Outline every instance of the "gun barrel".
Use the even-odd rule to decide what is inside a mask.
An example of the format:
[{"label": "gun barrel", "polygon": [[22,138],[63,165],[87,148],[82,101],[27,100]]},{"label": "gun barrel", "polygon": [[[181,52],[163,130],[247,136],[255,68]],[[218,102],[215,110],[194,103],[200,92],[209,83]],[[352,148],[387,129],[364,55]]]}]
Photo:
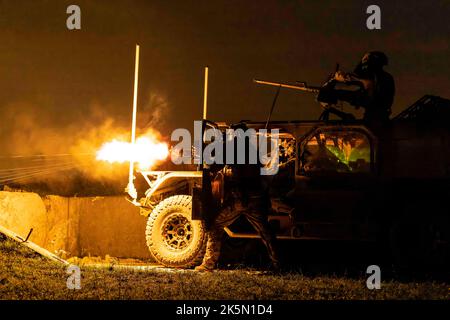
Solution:
[{"label": "gun barrel", "polygon": [[318,87],[310,87],[306,85],[306,83],[293,84],[285,83],[281,83],[269,81],[254,79],[254,83],[260,84],[274,86],[291,89],[297,90],[314,93],[319,93],[320,88]]}]

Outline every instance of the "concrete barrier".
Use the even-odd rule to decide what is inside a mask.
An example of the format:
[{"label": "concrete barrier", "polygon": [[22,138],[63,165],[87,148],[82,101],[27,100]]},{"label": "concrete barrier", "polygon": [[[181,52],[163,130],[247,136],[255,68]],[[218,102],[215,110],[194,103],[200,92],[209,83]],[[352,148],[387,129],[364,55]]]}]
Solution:
[{"label": "concrete barrier", "polygon": [[145,243],[145,232],[146,218],[139,215],[139,210],[120,196],[106,197],[71,197],[49,196],[41,197],[34,193],[0,191],[0,224],[25,238],[32,227],[33,229],[30,240],[50,251],[58,254],[65,251],[65,256],[107,256],[148,259],[150,255]]}]

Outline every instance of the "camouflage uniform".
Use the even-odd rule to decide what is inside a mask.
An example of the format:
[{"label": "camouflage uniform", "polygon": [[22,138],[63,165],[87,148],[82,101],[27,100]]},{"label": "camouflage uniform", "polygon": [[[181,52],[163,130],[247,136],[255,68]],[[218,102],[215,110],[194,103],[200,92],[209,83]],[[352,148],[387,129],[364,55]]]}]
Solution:
[{"label": "camouflage uniform", "polygon": [[[230,225],[242,215],[244,215],[259,234],[268,251],[272,263],[275,268],[279,268],[279,263],[275,247],[276,238],[269,225],[267,217],[269,200],[268,196],[263,191],[262,186],[259,180],[259,167],[242,165],[244,166],[234,168],[234,178],[226,182],[230,186],[223,206],[207,232],[208,241],[205,254],[202,265],[197,270],[205,269],[210,270],[215,268],[220,255],[221,243],[224,232],[224,228]],[[253,170],[258,168],[257,173]]]}]

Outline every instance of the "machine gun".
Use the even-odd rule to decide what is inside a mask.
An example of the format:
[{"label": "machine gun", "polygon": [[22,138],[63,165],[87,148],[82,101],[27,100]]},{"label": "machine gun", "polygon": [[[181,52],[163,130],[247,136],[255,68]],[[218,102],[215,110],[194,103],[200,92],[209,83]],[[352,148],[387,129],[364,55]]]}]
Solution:
[{"label": "machine gun", "polygon": [[[331,77],[325,84],[320,87],[314,86],[308,86],[306,82],[284,83],[279,82],[269,81],[254,79],[253,81],[257,84],[267,85],[274,86],[278,87],[275,97],[272,104],[266,124],[266,129],[270,121],[278,96],[281,88],[293,89],[295,90],[317,94],[316,99],[320,102],[324,110],[318,120],[329,121],[329,114],[334,114],[340,118],[345,121],[351,121],[356,119],[352,114],[344,112],[338,109],[334,106],[337,102],[334,97],[330,96],[330,93],[336,84],[336,80]],[[338,71],[338,64],[336,68]]]},{"label": "machine gun", "polygon": [[283,83],[254,79],[253,81],[258,84],[268,85],[272,86],[276,86],[280,88],[285,88],[298,90],[313,93],[317,93],[317,95],[320,91],[321,87],[312,87],[308,86],[306,82],[295,82],[295,84]]}]

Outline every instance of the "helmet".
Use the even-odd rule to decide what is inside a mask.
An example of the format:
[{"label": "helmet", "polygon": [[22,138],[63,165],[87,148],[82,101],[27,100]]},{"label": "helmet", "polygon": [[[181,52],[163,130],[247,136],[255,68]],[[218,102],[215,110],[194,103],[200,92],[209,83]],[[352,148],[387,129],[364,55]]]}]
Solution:
[{"label": "helmet", "polygon": [[244,130],[244,131],[248,129],[247,124],[247,122],[250,120],[242,120],[238,122],[230,125],[230,128],[235,130],[240,129]]},{"label": "helmet", "polygon": [[378,51],[372,51],[367,53],[362,57],[361,61],[357,66],[354,71],[355,74],[362,76],[370,75],[376,72],[381,70],[384,66],[388,64],[388,59],[386,55],[382,52]]},{"label": "helmet", "polygon": [[362,56],[361,63],[376,66],[381,68],[382,67],[388,64],[388,59],[386,55],[382,52],[378,51],[367,52],[363,57]]}]

